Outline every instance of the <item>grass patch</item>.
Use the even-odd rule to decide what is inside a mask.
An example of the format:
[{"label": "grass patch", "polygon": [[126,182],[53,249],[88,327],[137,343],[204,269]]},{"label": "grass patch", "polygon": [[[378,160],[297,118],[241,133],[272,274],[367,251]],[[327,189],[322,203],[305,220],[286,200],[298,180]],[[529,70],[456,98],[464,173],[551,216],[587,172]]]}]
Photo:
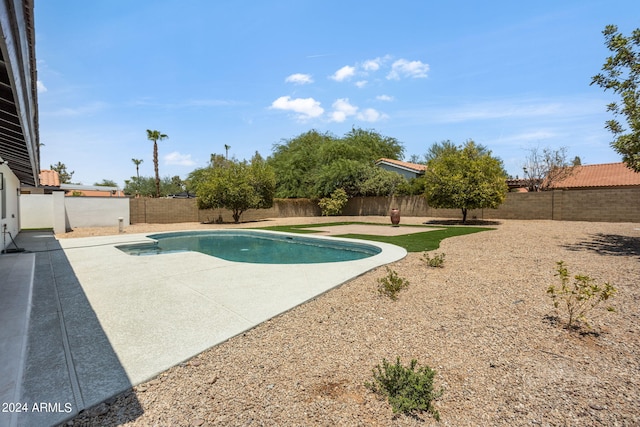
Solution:
[{"label": "grass patch", "polygon": [[[355,234],[335,235],[340,237],[367,240],[393,244],[404,248],[409,252],[420,252],[438,249],[441,241],[447,238],[475,233],[489,230],[493,230],[496,228],[478,227],[458,227],[454,226],[450,227],[432,227],[417,225],[404,225],[401,227],[418,227],[427,230],[438,228],[437,230],[429,231],[397,236],[384,236]],[[334,223],[313,224],[307,225],[277,226],[261,228],[267,230],[307,234],[316,232],[308,229],[318,227],[357,224],[375,225],[383,227],[388,227],[388,225],[375,224],[362,222],[336,222]]]}]

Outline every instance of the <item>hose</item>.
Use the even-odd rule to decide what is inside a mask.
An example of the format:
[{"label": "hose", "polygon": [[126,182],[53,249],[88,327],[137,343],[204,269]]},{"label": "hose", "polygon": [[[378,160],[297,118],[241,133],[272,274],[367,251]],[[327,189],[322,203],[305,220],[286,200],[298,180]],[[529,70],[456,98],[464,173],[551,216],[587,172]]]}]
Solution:
[{"label": "hose", "polygon": [[[19,248],[16,243],[11,233],[12,232],[7,231],[5,226],[4,234],[9,234],[12,243],[15,248],[16,249],[12,249],[8,248],[8,247],[1,251],[2,254],[9,253],[14,253],[23,252],[26,250],[23,248]],[[9,246],[11,245],[10,243]]]}]

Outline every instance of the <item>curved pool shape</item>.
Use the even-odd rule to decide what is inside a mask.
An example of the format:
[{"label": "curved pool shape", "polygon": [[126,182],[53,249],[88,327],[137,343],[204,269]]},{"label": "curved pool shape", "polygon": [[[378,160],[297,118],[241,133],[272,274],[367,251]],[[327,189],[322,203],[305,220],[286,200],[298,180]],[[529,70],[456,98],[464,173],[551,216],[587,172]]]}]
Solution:
[{"label": "curved pool shape", "polygon": [[115,247],[130,255],[140,256],[192,251],[202,253],[229,261],[265,264],[301,264],[351,261],[370,257],[382,252],[379,247],[358,242],[352,242],[316,237],[310,237],[261,231],[233,230],[218,230],[216,231],[196,231],[155,234],[147,236],[155,241],[147,243],[120,245]]}]

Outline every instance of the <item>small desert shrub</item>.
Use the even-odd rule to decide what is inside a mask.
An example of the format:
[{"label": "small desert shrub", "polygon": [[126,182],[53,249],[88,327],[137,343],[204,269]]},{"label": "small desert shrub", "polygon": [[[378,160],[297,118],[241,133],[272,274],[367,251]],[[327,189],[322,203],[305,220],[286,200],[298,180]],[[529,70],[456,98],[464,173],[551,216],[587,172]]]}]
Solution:
[{"label": "small desert shrub", "polygon": [[[581,321],[588,327],[590,326],[586,315],[602,302],[614,296],[617,291],[615,287],[608,283],[600,285],[596,283],[591,277],[584,275],[577,275],[573,276],[573,282],[570,284],[570,275],[563,261],[556,262],[557,268],[557,272],[555,276],[560,278],[561,282],[559,288],[552,284],[548,287],[547,292],[551,298],[556,309],[562,309],[566,310],[567,320],[567,327],[572,328],[577,326],[574,322]],[[615,311],[614,307],[607,307],[607,311]]]},{"label": "small desert shrub", "polygon": [[374,392],[386,397],[392,408],[394,413],[401,413],[408,414],[419,411],[427,411],[439,422],[439,412],[432,406],[432,401],[442,395],[442,390],[435,392],[433,388],[433,382],[436,372],[428,366],[421,366],[416,370],[417,362],[414,358],[408,367],[401,365],[399,356],[394,365],[383,359],[382,366],[378,365],[373,369],[374,383],[366,382],[365,386]]},{"label": "small desert shrub", "polygon": [[423,258],[429,267],[439,268],[443,268],[444,266],[444,262],[445,254],[443,253],[434,253],[432,259],[426,251],[423,255]]},{"label": "small desert shrub", "polygon": [[332,193],[329,198],[323,198],[319,200],[318,204],[321,210],[322,216],[331,216],[340,215],[348,200],[348,197],[344,189],[338,188]]},{"label": "small desert shrub", "polygon": [[397,272],[386,267],[387,275],[377,280],[379,281],[378,290],[380,294],[387,296],[394,301],[398,299],[398,293],[405,288],[409,286],[409,281],[399,276],[398,276]]}]

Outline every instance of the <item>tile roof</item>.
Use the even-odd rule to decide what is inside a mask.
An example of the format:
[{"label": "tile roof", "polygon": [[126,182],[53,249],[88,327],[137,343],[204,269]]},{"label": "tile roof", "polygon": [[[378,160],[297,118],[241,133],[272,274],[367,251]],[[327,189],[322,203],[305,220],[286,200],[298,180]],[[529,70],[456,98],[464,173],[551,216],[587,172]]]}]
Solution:
[{"label": "tile roof", "polygon": [[126,197],[122,190],[111,191],[107,190],[68,190],[65,192],[65,196],[70,197],[80,196],[89,197]]},{"label": "tile roof", "polygon": [[378,160],[377,159],[376,164],[383,163],[389,164],[413,171],[417,173],[423,173],[426,169],[426,165],[407,162],[391,159],[386,158],[382,158]]},{"label": "tile roof", "polygon": [[573,188],[596,187],[640,186],[640,174],[626,167],[625,163],[621,163],[597,164],[576,166],[574,172],[569,176],[563,180],[553,184],[551,188]]},{"label": "tile roof", "polygon": [[39,181],[42,186],[50,186],[59,187],[61,183],[58,172],[51,170],[41,170],[39,176]]}]

